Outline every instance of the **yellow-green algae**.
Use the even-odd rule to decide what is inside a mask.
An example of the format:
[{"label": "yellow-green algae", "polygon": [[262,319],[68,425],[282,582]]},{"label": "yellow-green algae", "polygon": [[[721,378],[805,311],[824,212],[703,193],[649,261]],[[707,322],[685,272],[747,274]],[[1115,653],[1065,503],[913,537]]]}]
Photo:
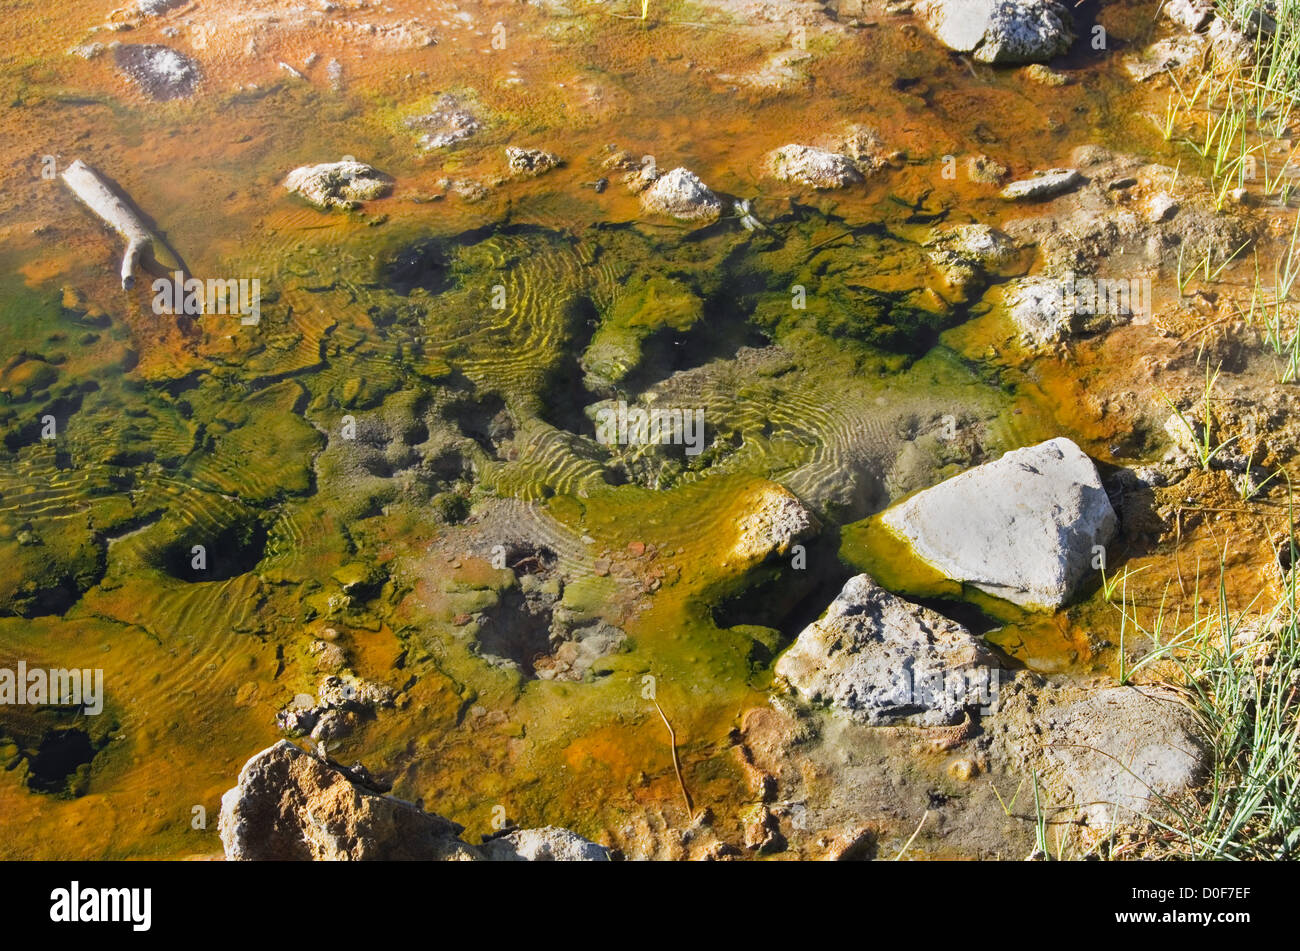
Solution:
[{"label": "yellow-green algae", "polygon": [[[711,607],[756,582],[762,567],[727,559],[735,518],[769,477],[816,495],[851,461],[826,453],[851,426],[873,426],[879,403],[974,407],[990,427],[990,453],[1054,434],[1067,389],[997,381],[981,347],[930,346],[963,315],[926,290],[928,271],[911,214],[957,197],[972,214],[997,220],[1003,205],[965,183],[935,183],[935,160],[983,148],[977,124],[1006,126],[1003,156],[1033,168],[1054,156],[1051,124],[1094,123],[1100,141],[1154,143],[1135,110],[1112,110],[1116,81],[1099,72],[1026,110],[1023,84],[1001,74],[977,83],[933,45],[862,35],[822,51],[818,97],[765,97],[699,81],[686,49],[743,71],[770,55],[762,44],[671,23],[701,12],[669,6],[651,29],[613,19],[551,21],[524,9],[520,28],[564,39],[535,49],[529,85],[504,84],[487,58],[434,58],[420,50],[341,96],[215,61],[217,93],[193,103],[68,110],[59,90],[104,84],[99,65],[62,55],[81,27],[66,10],[42,51],[0,69],[0,88],[19,120],[59,131],[49,147],[71,155],[87,131],[112,142],[104,159],[197,273],[259,276],[264,283],[263,325],[251,333],[218,318],[184,329],[157,319],[143,299],[117,290],[105,268],[117,250],[50,187],[17,214],[73,223],[55,245],[24,230],[0,269],[0,343],[23,359],[6,366],[0,504],[0,584],[68,576],[76,603],[62,614],[0,618],[4,652],[59,666],[103,666],[116,732],[73,799],[38,795],[24,787],[22,766],[0,776],[6,857],[134,857],[214,853],[217,803],[248,756],[276,740],[275,711],[319,680],[306,645],[331,629],[344,637],[359,673],[404,689],[404,700],[334,751],[396,781],[395,791],[483,832],[497,803],[522,824],[562,823],[594,837],[654,808],[682,819],[664,727],[643,692],[646,675],[678,732],[686,781],[724,826],[737,820],[746,794],[726,738],[743,709],[765,701],[767,669],[751,660],[755,640],[777,647],[769,627],[715,625]],[[596,552],[652,543],[675,570],[628,612],[625,650],[602,660],[589,683],[530,682],[475,655],[456,618],[489,605],[514,579],[469,553],[431,561],[430,546],[454,543],[467,507],[499,497],[534,500]],[[631,368],[641,319],[625,286],[632,271],[694,296],[671,321],[645,314],[666,340],[704,343],[718,324],[723,358],[759,334],[792,354],[737,386],[737,400],[711,404],[739,445],[701,462],[672,460],[659,489],[606,483],[606,459],[577,444],[552,399],[602,332],[622,341]],[[329,447],[346,415],[399,418],[412,391],[446,404],[497,399],[515,419],[515,459],[463,444],[473,478],[445,478],[424,497],[395,476],[352,477]],[[598,176],[608,142],[697,170],[712,187],[756,198],[756,213],[782,236],[688,233],[638,219],[638,202],[615,181],[601,198],[580,183]],[[791,201],[755,176],[765,151],[814,129],[862,119],[864,93],[885,136],[914,156],[852,195]],[[290,166],[356,155],[398,178],[396,195],[357,214],[327,216],[282,197],[278,185]],[[474,83],[489,126],[483,150],[420,156],[401,120],[444,93]],[[563,151],[568,166],[532,183],[501,183],[478,205],[440,196],[439,178],[499,176],[508,132]],[[196,537],[248,537],[266,531],[256,568],[218,582],[178,578],[171,548]],[[430,236],[452,242],[452,287],[394,294],[379,265],[396,251]],[[619,595],[594,569],[568,581],[565,604],[595,614]],[[572,98],[592,81],[635,98],[639,123]],[[47,407],[61,408],[59,441],[45,446],[30,429]],[[845,529],[843,559],[863,568],[856,526]],[[928,77],[929,98],[884,79]],[[7,159],[25,169],[27,145],[14,136]],[[808,309],[790,307],[793,284],[808,289]],[[505,284],[507,309],[490,309],[494,285]],[[360,601],[347,594],[363,580],[379,589]],[[573,83],[569,56],[592,65]],[[9,588],[0,604],[24,604]]]}]

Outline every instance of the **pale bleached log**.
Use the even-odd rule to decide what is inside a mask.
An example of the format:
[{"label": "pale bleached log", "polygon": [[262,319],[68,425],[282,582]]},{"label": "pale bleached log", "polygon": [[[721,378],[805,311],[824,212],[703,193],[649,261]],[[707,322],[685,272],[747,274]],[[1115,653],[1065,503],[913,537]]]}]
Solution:
[{"label": "pale bleached log", "polygon": [[121,267],[121,281],[123,289],[130,289],[134,284],[134,272],[143,254],[153,252],[154,235],[131,207],[115,194],[98,172],[77,159],[62,174],[63,181],[86,206],[120,234],[127,243]]}]

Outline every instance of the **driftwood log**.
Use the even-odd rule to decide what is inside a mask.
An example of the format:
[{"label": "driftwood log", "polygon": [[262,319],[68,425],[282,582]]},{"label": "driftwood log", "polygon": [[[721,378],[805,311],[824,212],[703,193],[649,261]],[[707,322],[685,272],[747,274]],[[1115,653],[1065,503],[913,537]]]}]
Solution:
[{"label": "driftwood log", "polygon": [[116,194],[96,170],[77,159],[61,173],[62,179],[80,201],[120,234],[127,243],[121,267],[121,281],[123,289],[129,289],[135,284],[134,272],[139,265],[142,255],[154,253],[154,235],[131,206]]}]

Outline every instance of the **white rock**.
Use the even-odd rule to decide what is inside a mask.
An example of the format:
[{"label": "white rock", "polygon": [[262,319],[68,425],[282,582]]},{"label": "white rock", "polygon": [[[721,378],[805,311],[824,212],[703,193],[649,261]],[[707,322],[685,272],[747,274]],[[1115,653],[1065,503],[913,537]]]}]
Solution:
[{"label": "white rock", "polygon": [[884,514],[884,525],[910,544],[915,554],[949,578],[1029,609],[1055,609],[1070,600],[1092,569],[1094,546],[1105,546],[1115,534],[1118,521],[1092,461],[1070,439],[1058,438],[1007,453],[998,460],[977,467],[911,497]]},{"label": "white rock", "polygon": [[863,573],[849,580],[823,617],[805,629],[777,663],[775,669],[807,703],[828,704],[834,711],[874,726],[902,721],[929,726],[957,722],[973,696],[967,685],[981,669],[986,674],[997,665],[979,640],[965,628],[931,610],[895,597]]},{"label": "white rock", "polygon": [[786,554],[794,543],[816,534],[821,528],[820,522],[797,497],[778,484],[771,483],[747,514],[740,519],[737,526],[737,540],[731,556],[740,561],[760,561],[772,554]]},{"label": "white rock", "polygon": [[1211,0],[1165,0],[1161,8],[1164,15],[1172,21],[1188,30],[1199,31],[1207,26],[1214,15],[1214,6]]},{"label": "white rock", "polygon": [[341,161],[297,168],[289,174],[284,183],[286,189],[301,196],[318,207],[325,209],[331,208],[350,209],[355,207],[357,202],[381,197],[389,191],[391,184],[388,179],[368,164],[355,161]]},{"label": "white rock", "polygon": [[718,218],[722,210],[722,202],[695,174],[684,168],[679,167],[658,178],[641,195],[642,204],[648,210],[686,221],[711,220]]},{"label": "white rock", "polygon": [[494,861],[609,861],[609,853],[605,848],[566,829],[552,826],[542,828],[518,830],[484,843],[481,850],[487,859]]},{"label": "white rock", "polygon": [[136,4],[136,12],[140,15],[146,17],[160,15],[188,1],[186,0],[139,0]]},{"label": "white rock", "polygon": [[1000,64],[1017,64],[1046,61],[1068,50],[1074,39],[1072,18],[1067,9],[1055,0],[923,0],[916,9],[931,31],[944,44],[957,52],[970,53],[977,61]]},{"label": "white rock", "polygon": [[1125,59],[1125,67],[1134,80],[1141,82],[1167,71],[1178,68],[1203,58],[1205,47],[1205,39],[1199,36],[1174,36],[1158,41],[1145,49],[1140,56],[1130,56]]},{"label": "white rock", "polygon": [[984,224],[963,224],[933,231],[925,243],[930,260],[941,273],[948,288],[959,298],[964,300],[987,284],[989,275],[1002,272],[1017,259],[1017,249],[1013,241],[1003,233]]},{"label": "white rock", "polygon": [[1011,200],[1036,199],[1054,196],[1077,186],[1083,179],[1076,169],[1051,169],[1035,172],[1031,178],[1013,182],[1004,187],[1001,193],[1002,197]]},{"label": "white rock", "polygon": [[1148,222],[1157,223],[1168,221],[1175,217],[1180,209],[1179,202],[1166,192],[1157,192],[1149,197],[1143,207],[1144,216]]},{"label": "white rock", "polygon": [[772,175],[780,180],[796,182],[817,189],[839,188],[862,181],[864,176],[848,157],[842,154],[823,149],[795,144],[788,144],[772,152],[768,158],[768,168]]},{"label": "white rock", "polygon": [[1003,232],[983,224],[963,224],[941,229],[936,229],[925,242],[932,260],[941,267],[956,260],[991,270],[996,270],[1009,264],[1016,256],[1017,250],[1013,241]]},{"label": "white rock", "polygon": [[421,148],[428,150],[444,148],[466,140],[480,131],[483,125],[480,119],[475,115],[454,96],[443,95],[430,112],[408,118],[405,123],[408,127],[421,132],[418,143]]},{"label": "white rock", "polygon": [[1193,713],[1175,699],[1148,688],[1128,687],[1109,688],[1063,707],[1047,708],[1043,751],[1060,784],[1066,788],[1091,827],[1104,830],[1116,822],[1165,812],[1164,804],[1196,784],[1205,767],[1205,756]]},{"label": "white rock", "polygon": [[238,784],[223,795],[218,829],[228,861],[273,860],[342,860],[491,861],[608,860],[607,850],[562,828],[523,829],[475,848],[460,838],[463,827],[408,802],[376,792],[357,779],[355,768],[348,773],[286,741],[282,741],[250,758],[240,772]]},{"label": "white rock", "polygon": [[558,156],[553,153],[541,149],[506,146],[507,164],[512,174],[521,177],[533,177],[538,176],[559,166],[561,162]]},{"label": "white rock", "polygon": [[1007,311],[1021,333],[1021,342],[1028,347],[1045,347],[1065,339],[1069,334],[1068,316],[1064,311],[1064,297],[1060,279],[1033,277],[1016,282],[1008,287],[1005,293],[1005,300]]},{"label": "white rock", "polygon": [[1031,348],[1046,347],[1071,337],[1102,333],[1133,321],[1135,317],[1149,318],[1152,307],[1150,282],[1130,279],[1112,279],[1068,274],[1056,278],[1037,276],[1011,282],[1003,293],[1007,311],[1020,332],[1022,344]]}]

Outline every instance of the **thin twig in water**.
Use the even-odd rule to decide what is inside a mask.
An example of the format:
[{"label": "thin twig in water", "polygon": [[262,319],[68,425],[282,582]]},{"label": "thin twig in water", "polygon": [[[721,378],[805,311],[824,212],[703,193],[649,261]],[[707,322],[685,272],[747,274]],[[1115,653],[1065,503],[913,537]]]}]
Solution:
[{"label": "thin twig in water", "polygon": [[912,835],[897,855],[895,856],[894,861],[899,861],[910,847],[917,836],[928,817],[928,807],[924,812],[919,823]]},{"label": "thin twig in water", "polygon": [[1182,508],[1178,507],[1175,512],[1176,518],[1176,527],[1175,560],[1177,576],[1181,592],[1185,598],[1187,594],[1181,570],[1181,545],[1182,535],[1181,530]]},{"label": "thin twig in water", "polygon": [[693,822],[694,816],[693,803],[682,774],[676,746],[675,732],[670,723],[656,699],[651,698],[669,733],[673,765],[684,799],[689,817]]},{"label": "thin twig in water", "polygon": [[807,256],[811,257],[812,253],[819,250],[823,247],[841,239],[847,236],[856,240],[853,231],[845,231],[835,236],[825,240],[809,248]]}]

